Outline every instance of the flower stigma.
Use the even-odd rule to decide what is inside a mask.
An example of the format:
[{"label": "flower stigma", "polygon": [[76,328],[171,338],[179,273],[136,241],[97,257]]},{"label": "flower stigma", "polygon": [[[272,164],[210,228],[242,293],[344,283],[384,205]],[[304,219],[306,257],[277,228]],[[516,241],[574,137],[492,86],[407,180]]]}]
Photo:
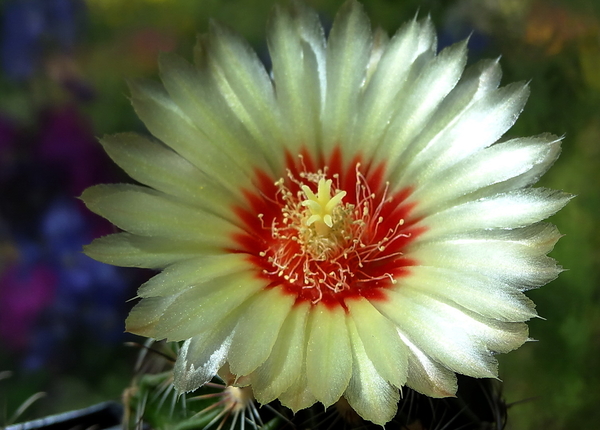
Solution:
[{"label": "flower stigma", "polygon": [[341,204],[342,198],[346,195],[346,191],[339,191],[331,198],[331,188],[332,180],[321,178],[318,183],[318,191],[316,196],[307,185],[302,185],[301,188],[307,198],[301,204],[307,207],[310,213],[310,217],[306,221],[307,226],[314,225],[316,233],[322,236],[326,236],[329,234],[334,222],[334,211]]}]

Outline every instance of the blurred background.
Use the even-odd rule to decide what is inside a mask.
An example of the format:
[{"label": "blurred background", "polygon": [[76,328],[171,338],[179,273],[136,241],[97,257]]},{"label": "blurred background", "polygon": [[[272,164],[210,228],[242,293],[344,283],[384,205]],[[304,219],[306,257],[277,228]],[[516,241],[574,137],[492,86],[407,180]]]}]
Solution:
[{"label": "blurred background", "polygon": [[[128,180],[103,154],[96,138],[108,133],[145,130],[129,104],[126,79],[157,76],[156,56],[160,51],[175,51],[190,59],[196,34],[206,31],[209,18],[217,19],[243,34],[266,60],[265,25],[273,0],[0,0],[0,427],[11,423],[20,406],[29,398],[33,404],[20,414],[18,421],[83,407],[106,400],[118,400],[129,383],[137,351],[123,345],[135,337],[123,334],[125,319],[137,286],[151,274],[141,271],[121,269],[97,263],[81,253],[81,245],[112,231],[112,226],[86,211],[77,197],[90,184]],[[600,69],[600,0],[369,0],[365,5],[373,23],[391,33],[412,16],[432,14],[442,48],[470,35],[470,60],[502,56],[503,82],[531,80],[531,96],[523,114],[508,135],[525,136],[548,132],[565,136],[562,156],[540,184],[579,195],[552,220],[565,236],[551,254],[567,269],[558,280],[530,294],[543,318],[530,322],[531,336],[537,340],[499,359],[504,398],[509,406],[509,429],[590,429],[600,425],[600,286]],[[310,0],[327,27],[343,0]],[[38,391],[48,393],[33,402]]]}]

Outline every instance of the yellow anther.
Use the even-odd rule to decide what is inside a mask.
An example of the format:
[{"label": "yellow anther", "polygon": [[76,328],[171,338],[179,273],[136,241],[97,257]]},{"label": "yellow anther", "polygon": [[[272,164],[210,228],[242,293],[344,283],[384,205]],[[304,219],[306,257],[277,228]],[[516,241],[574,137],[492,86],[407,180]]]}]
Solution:
[{"label": "yellow anther", "polygon": [[318,183],[317,195],[315,195],[309,187],[303,184],[301,188],[307,198],[300,203],[309,210],[310,215],[306,221],[306,225],[310,226],[314,224],[317,234],[324,236],[328,235],[334,223],[333,214],[334,210],[341,202],[346,193],[345,191],[339,191],[332,198],[331,193],[331,188],[332,180],[321,178]]}]

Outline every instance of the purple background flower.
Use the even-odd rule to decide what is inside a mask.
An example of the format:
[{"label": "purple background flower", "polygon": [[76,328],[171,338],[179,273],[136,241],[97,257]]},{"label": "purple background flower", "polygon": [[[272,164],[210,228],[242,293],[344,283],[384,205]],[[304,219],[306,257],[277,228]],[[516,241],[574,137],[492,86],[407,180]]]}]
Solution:
[{"label": "purple background flower", "polygon": [[108,233],[108,226],[99,219],[90,215],[75,197],[85,188],[100,181],[110,180],[104,173],[107,159],[96,142],[86,121],[73,105],[62,108],[46,111],[40,115],[38,132],[33,135],[5,127],[2,146],[4,167],[0,180],[0,198],[3,203],[0,211],[11,248],[10,257],[0,280],[0,297],[3,309],[0,315],[0,335],[9,349],[22,354],[22,364],[29,369],[38,369],[53,361],[61,360],[60,351],[66,349],[75,336],[90,336],[99,344],[123,341],[124,302],[131,293],[122,270],[96,262],[82,253],[82,246],[97,236]]}]

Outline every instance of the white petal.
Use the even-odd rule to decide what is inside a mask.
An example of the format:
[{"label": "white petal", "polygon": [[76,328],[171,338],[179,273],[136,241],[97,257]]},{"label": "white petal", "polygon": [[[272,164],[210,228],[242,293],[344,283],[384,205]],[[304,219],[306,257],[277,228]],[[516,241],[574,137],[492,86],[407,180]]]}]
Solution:
[{"label": "white petal", "polygon": [[391,164],[389,169],[390,179],[395,179],[399,169],[403,169],[407,161],[402,155],[415,138],[423,129],[434,113],[438,110],[440,103],[454,87],[459,79],[466,63],[466,43],[460,43],[444,49],[435,58],[430,51],[425,51],[415,62],[405,87],[406,91],[398,94],[398,101],[399,105],[386,134],[378,150],[378,157],[382,160],[390,160]]},{"label": "white petal", "polygon": [[185,240],[194,240],[212,246],[226,248],[232,244],[230,236],[235,230],[234,226],[222,218],[170,199],[165,195],[148,188],[124,184],[98,185],[87,189],[81,196],[89,209],[106,218],[118,227],[131,233],[147,236],[162,237]]},{"label": "white petal", "polygon": [[409,296],[413,302],[423,305],[429,312],[439,314],[442,320],[449,321],[459,330],[464,330],[473,341],[477,349],[479,343],[485,347],[486,352],[499,353],[507,353],[519,347],[528,340],[528,326],[521,322],[507,322],[485,317],[462,307],[445,303],[429,295],[415,290],[407,289],[402,292],[405,297]]},{"label": "white petal", "polygon": [[305,302],[294,305],[282,327],[268,359],[252,374],[252,387],[258,402],[265,404],[274,400],[300,378],[300,374],[305,362],[306,328],[307,318],[311,305]]},{"label": "white petal", "polygon": [[[463,111],[454,111],[451,107],[440,106],[439,112],[444,114],[439,125],[435,122],[440,120],[434,116],[421,135],[417,137],[409,151],[405,155],[411,164],[406,165],[399,180],[403,183],[410,184],[421,171],[441,171],[456,163],[476,151],[489,146],[495,142],[513,125],[522,109],[529,93],[528,89],[525,84],[515,83],[491,92],[484,94],[478,99],[469,104]],[[460,97],[460,85],[453,91]],[[454,95],[450,93],[449,100]]]},{"label": "white petal", "polygon": [[458,388],[456,375],[445,367],[433,360],[426,354],[417,347],[403,334],[399,333],[400,338],[408,346],[408,364],[409,362],[407,385],[418,392],[428,396],[436,398],[454,396]]},{"label": "white petal", "polygon": [[451,370],[473,377],[496,377],[496,362],[491,352],[508,352],[523,344],[527,339],[527,326],[522,323],[503,323],[483,318],[446,304],[411,289],[399,289],[386,292],[388,299],[373,303],[379,310],[396,323],[400,332],[404,334],[422,351]]},{"label": "white petal", "polygon": [[454,200],[485,187],[517,177],[533,169],[540,164],[547,165],[553,162],[559,153],[560,139],[552,136],[542,136],[530,138],[520,138],[497,144],[478,152],[447,169],[422,169],[413,177],[414,183],[418,185],[410,198],[419,203],[415,208],[414,216],[418,216],[449,204]]},{"label": "white petal", "polygon": [[406,255],[420,264],[451,269],[459,268],[463,271],[479,273],[488,277],[499,280],[523,291],[535,287],[543,285],[557,277],[561,270],[553,259],[544,255],[550,251],[560,236],[557,230],[552,225],[540,224],[526,228],[514,230],[499,230],[483,231],[437,242],[420,242]]},{"label": "white petal", "polygon": [[233,329],[235,325],[235,320],[229,318],[229,321],[220,324],[214,327],[214,330],[208,331],[185,341],[180,350],[174,368],[174,386],[178,392],[187,392],[192,391],[210,381],[217,373],[220,368],[225,364],[227,355],[229,351],[233,334]]},{"label": "white petal", "polygon": [[[352,318],[347,318],[348,327],[352,348],[352,376],[344,395],[350,405],[362,418],[382,426],[388,422],[396,415],[398,402],[400,398],[398,389],[384,379],[377,371],[367,354],[368,347],[363,344],[357,330],[357,326]],[[400,339],[396,333],[396,338]]]},{"label": "white petal", "polygon": [[367,81],[367,85],[359,100],[358,117],[351,140],[352,148],[357,151],[362,151],[371,146],[375,147],[381,140],[382,136],[398,109],[404,109],[404,100],[412,90],[412,85],[425,60],[432,58],[435,50],[435,35],[430,19],[419,22],[414,20],[401,27],[391,40],[387,42],[385,48],[378,59],[375,70],[371,71],[373,59],[370,60],[368,72],[374,75]]},{"label": "white petal", "polygon": [[372,45],[371,25],[360,3],[350,0],[341,7],[336,16],[327,43],[327,88],[325,104],[322,118],[324,147],[326,152],[341,142],[348,142],[352,125],[355,119],[355,109],[358,101],[359,91],[364,83],[366,70]]},{"label": "white petal", "polygon": [[522,322],[536,316],[535,307],[532,301],[521,292],[513,287],[498,280],[494,280],[475,272],[465,272],[459,267],[452,269],[419,265],[410,269],[410,275],[403,279],[398,288],[403,289],[407,288],[426,293],[450,305],[457,304],[483,316],[507,322]]},{"label": "white petal", "polygon": [[430,52],[434,55],[437,51],[437,36],[436,31],[432,22],[430,16],[428,16],[420,21],[419,44],[417,48],[417,52]]},{"label": "white petal", "polygon": [[294,296],[284,293],[278,288],[272,288],[256,295],[248,304],[244,312],[238,318],[238,322],[228,358],[231,372],[239,376],[248,375],[267,359],[277,339],[280,329],[290,310],[295,300]]},{"label": "white petal", "polygon": [[371,79],[374,73],[377,69],[382,56],[386,49],[389,43],[390,39],[387,33],[381,27],[377,27],[373,33],[373,41],[372,48],[367,66],[365,77],[365,81],[364,85],[365,87],[370,84]]},{"label": "white petal", "polygon": [[345,313],[341,305],[329,308],[321,302],[313,307],[309,320],[309,327],[310,331],[306,355],[306,367],[308,387],[315,397],[327,407],[336,402],[347,388],[352,372],[352,356],[345,318]]},{"label": "white petal", "polygon": [[515,190],[502,194],[473,201],[469,201],[434,214],[423,219],[422,223],[429,230],[422,236],[422,240],[483,229],[502,228],[514,228],[526,226],[540,221],[552,215],[565,206],[573,196],[564,192],[540,188],[529,188],[531,189]]},{"label": "white petal", "polygon": [[408,74],[415,58],[421,53],[417,51],[420,25],[414,20],[403,26],[391,40],[377,63],[377,67],[361,95],[358,104],[358,118],[351,139],[351,148],[357,150],[364,149],[365,145],[372,145],[378,141],[389,123],[390,118],[398,107],[397,99],[398,95],[402,90],[408,79]]},{"label": "white petal", "polygon": [[533,165],[530,170],[515,177],[502,182],[497,183],[481,189],[465,197],[463,201],[470,200],[475,200],[479,198],[502,193],[512,190],[529,187],[537,182],[541,177],[552,165],[558,157],[561,149],[558,140],[563,139],[549,134],[545,134],[530,138],[519,138],[513,140],[516,141],[520,140],[527,141],[542,141],[552,142],[551,151],[541,163]]}]

